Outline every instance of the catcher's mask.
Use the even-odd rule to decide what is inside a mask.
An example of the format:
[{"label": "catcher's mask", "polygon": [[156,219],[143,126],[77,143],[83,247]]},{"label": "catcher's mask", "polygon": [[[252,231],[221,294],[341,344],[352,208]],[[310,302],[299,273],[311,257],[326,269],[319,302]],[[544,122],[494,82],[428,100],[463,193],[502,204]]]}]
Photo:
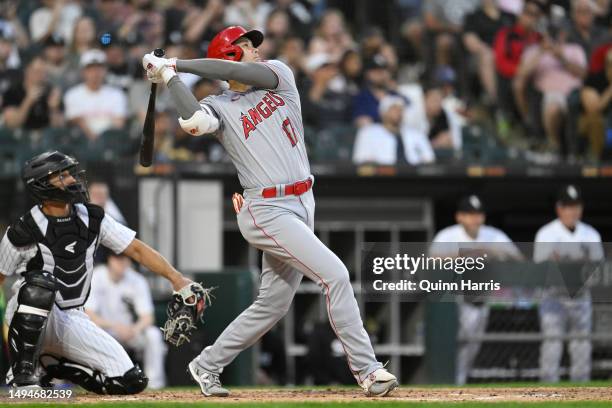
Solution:
[{"label": "catcher's mask", "polygon": [[239,39],[243,37],[249,38],[255,48],[259,47],[265,38],[261,31],[255,30],[248,31],[240,26],[231,26],[221,31],[213,38],[208,47],[207,56],[209,58],[221,59],[233,61],[240,61],[243,55],[243,50],[238,46],[233,44]]},{"label": "catcher's mask", "polygon": [[[74,158],[58,151],[41,153],[26,162],[22,170],[22,179],[28,192],[29,192],[36,202],[40,204],[44,201],[50,201],[70,203],[85,202],[89,202],[89,197],[85,172],[79,168],[79,162]],[[75,182],[71,184],[64,184],[65,172],[74,178]],[[60,186],[53,185],[50,181],[55,175],[59,175]]]}]

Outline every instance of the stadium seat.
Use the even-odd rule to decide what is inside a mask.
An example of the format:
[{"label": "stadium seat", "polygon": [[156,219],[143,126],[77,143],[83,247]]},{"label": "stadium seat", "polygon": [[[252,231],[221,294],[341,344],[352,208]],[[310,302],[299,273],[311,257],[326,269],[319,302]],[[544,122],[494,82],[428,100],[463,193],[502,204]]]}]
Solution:
[{"label": "stadium seat", "polygon": [[111,160],[117,158],[124,157],[136,153],[136,145],[127,131],[120,129],[111,129],[102,133],[96,141],[95,146],[102,151],[102,156],[104,160]]},{"label": "stadium seat", "polygon": [[317,161],[333,161],[350,162],[352,157],[352,152],[356,130],[351,126],[337,126],[314,132],[308,137],[306,144],[310,146],[312,157]]}]

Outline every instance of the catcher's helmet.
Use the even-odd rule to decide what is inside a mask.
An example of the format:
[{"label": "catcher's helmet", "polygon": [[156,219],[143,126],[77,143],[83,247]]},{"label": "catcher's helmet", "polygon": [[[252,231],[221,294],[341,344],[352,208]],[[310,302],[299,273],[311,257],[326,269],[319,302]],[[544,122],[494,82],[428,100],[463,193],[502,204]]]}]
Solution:
[{"label": "catcher's helmet", "polygon": [[230,26],[217,34],[212,40],[209,45],[207,53],[207,57],[234,61],[240,61],[243,54],[242,48],[233,44],[241,37],[246,37],[251,40],[253,46],[257,48],[263,41],[264,37],[260,31],[256,30],[247,31],[247,30],[240,26]]},{"label": "catcher's helmet", "polygon": [[[41,203],[44,201],[56,201],[69,203],[82,202],[88,202],[89,198],[84,170],[79,170],[79,162],[74,158],[58,151],[41,153],[26,162],[22,170],[22,178],[27,190],[37,202]],[[50,175],[67,171],[75,179],[75,183],[64,186],[60,188],[50,183]]]}]

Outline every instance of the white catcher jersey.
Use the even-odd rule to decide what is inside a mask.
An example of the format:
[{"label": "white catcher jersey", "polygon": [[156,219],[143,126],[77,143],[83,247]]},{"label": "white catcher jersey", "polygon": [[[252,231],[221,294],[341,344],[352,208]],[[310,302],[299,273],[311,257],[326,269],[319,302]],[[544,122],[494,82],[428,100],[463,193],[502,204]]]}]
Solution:
[{"label": "white catcher jersey", "polygon": [[245,92],[238,92],[227,90],[222,94],[205,98],[200,103],[203,109],[217,116],[222,124],[215,135],[225,148],[237,169],[239,179],[243,188],[261,188],[300,181],[310,176],[310,168],[305,145],[300,100],[293,73],[288,66],[277,60],[260,62],[271,68],[278,78],[278,86],[273,90],[253,88]]},{"label": "white catcher jersey", "polygon": [[[89,293],[94,261],[94,254],[99,244],[103,245],[116,253],[122,253],[133,240],[136,234],[133,230],[120,224],[108,215],[104,214],[101,220],[98,235],[88,248],[77,248],[82,243],[69,239],[61,245],[55,254],[39,240],[37,243],[24,246],[16,246],[10,241],[8,231],[0,242],[0,274],[7,276],[24,273],[28,268],[41,269],[54,274],[60,287],[56,295],[56,304],[63,309],[81,306],[85,301]],[[46,217],[37,205],[30,210],[31,217],[42,236],[46,236],[49,230],[56,231],[56,226],[65,223],[70,223],[74,217],[78,217],[85,226],[89,227],[90,217],[86,206],[82,204],[75,204],[71,216],[63,218]],[[75,252],[85,254],[75,270],[64,270],[55,261],[60,258],[65,259]],[[62,273],[62,278],[58,277],[59,269]],[[61,292],[70,296],[65,299]],[[61,243],[62,236],[56,240]],[[65,283],[62,279],[68,279]],[[29,262],[34,262],[34,266]],[[21,283],[21,278],[17,283]]]}]

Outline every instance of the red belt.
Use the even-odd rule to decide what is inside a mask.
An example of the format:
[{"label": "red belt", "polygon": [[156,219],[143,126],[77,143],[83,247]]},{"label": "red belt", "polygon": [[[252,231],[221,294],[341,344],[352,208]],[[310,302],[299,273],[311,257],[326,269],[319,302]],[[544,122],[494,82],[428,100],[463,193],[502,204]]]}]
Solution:
[{"label": "red belt", "polygon": [[279,196],[283,196],[294,195],[299,196],[309,191],[313,183],[312,178],[308,178],[308,179],[291,184],[279,186],[279,188],[284,188],[284,194],[281,194],[281,192],[277,192],[277,187],[271,187],[263,189],[262,194],[263,198],[274,198]]}]

